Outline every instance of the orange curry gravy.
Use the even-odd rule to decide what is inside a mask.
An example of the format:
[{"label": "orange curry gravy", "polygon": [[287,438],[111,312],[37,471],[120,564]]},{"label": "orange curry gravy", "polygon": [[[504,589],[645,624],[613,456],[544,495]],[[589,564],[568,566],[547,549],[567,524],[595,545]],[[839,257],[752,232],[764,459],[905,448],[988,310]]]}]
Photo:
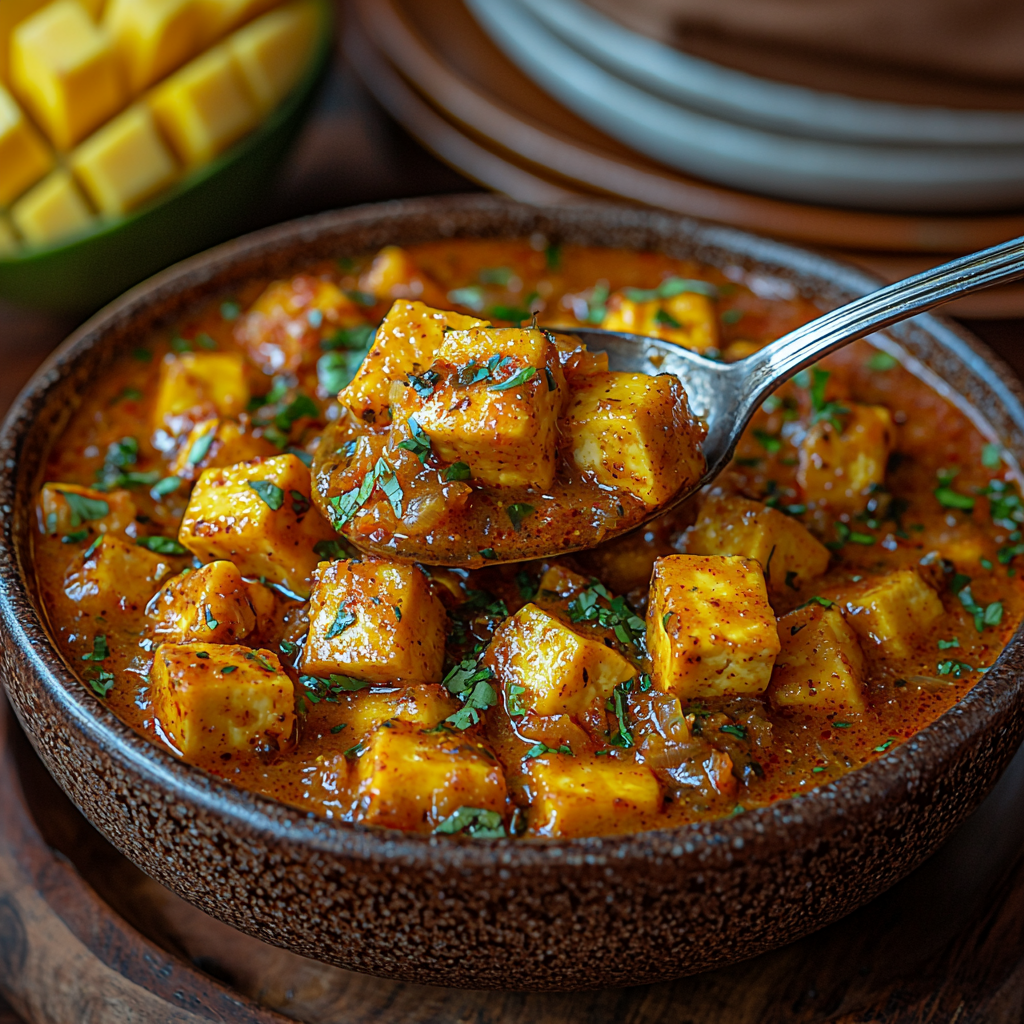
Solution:
[{"label": "orange curry gravy", "polygon": [[[256,750],[191,758],[202,768],[239,786],[328,818],[371,821],[359,796],[357,766],[373,728],[430,729],[452,745],[484,751],[507,786],[507,805],[479,834],[572,835],[666,827],[756,807],[830,781],[913,735],[963,696],[993,663],[1024,614],[1019,562],[1023,513],[1011,472],[969,419],[886,354],[858,342],[783,388],[756,414],[719,489],[767,504],[805,525],[832,553],[825,575],[768,590],[775,614],[851,601],[877,577],[908,566],[939,596],[944,612],[896,658],[865,641],[865,708],[779,706],[765,694],[682,701],[683,725],[650,680],[642,623],[654,559],[686,550],[699,499],[642,531],[571,558],[468,570],[426,569],[447,613],[446,679],[451,683],[402,688],[313,678],[302,673],[302,645],[309,627],[308,603],[292,590],[261,587],[255,627],[242,644],[277,656],[296,688],[293,738]],[[203,563],[175,543],[192,486],[218,447],[189,463],[188,430],[212,413],[201,394],[170,429],[152,422],[162,364],[184,352],[243,352],[252,398],[234,414],[252,458],[295,452],[308,464],[326,427],[340,418],[334,394],[354,373],[370,335],[396,298],[414,298],[507,325],[537,312],[540,325],[605,324],[627,288],[655,291],[666,279],[704,280],[716,286],[712,322],[699,338],[669,315],[655,328],[716,358],[739,359],[818,313],[783,282],[754,280],[654,254],[554,246],[535,240],[433,242],[380,258],[341,259],[284,282],[260,282],[208,305],[148,341],[94,386],[49,457],[44,480],[98,489],[108,508],[78,503],[79,516],[57,522],[41,503],[34,559],[50,623],[61,651],[83,680],[129,725],[172,751],[154,709],[150,676],[157,637],[146,607],[163,582]],[[638,672],[631,685],[579,716],[521,716],[501,680],[507,649],[486,650],[497,628],[528,601],[620,653]],[[806,499],[798,480],[799,447],[812,424],[852,401],[889,407],[896,435],[884,483],[853,513]],[[529,762],[537,757],[580,763],[602,758],[648,766],[662,794],[654,810],[607,809],[557,822],[538,813]],[[146,564],[104,585],[88,573],[112,535],[147,556]],[[440,794],[419,820],[384,822],[430,832],[462,803]],[[459,717],[474,672],[493,683],[496,703]],[[314,303],[325,281],[346,298],[324,313]],[[325,560],[355,554],[340,537],[316,549]]]}]

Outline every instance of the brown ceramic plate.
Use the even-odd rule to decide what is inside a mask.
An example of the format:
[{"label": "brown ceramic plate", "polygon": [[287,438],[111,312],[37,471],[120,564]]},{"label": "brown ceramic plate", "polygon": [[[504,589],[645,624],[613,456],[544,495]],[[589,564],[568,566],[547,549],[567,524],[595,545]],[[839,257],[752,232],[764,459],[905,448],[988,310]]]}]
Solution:
[{"label": "brown ceramic plate", "polygon": [[[260,938],[339,966],[419,982],[480,988],[559,989],[640,984],[704,970],[778,946],[838,918],[890,886],[933,852],[991,788],[1024,736],[1024,629],[963,702],[876,762],[803,796],[728,819],[657,832],[567,841],[468,840],[398,833],[329,823],[225,784],[169,756],[124,725],[82,686],[51,644],[31,567],[34,499],[46,453],[90,383],[159,323],[253,277],[291,272],[309,260],[449,237],[520,237],[539,231],[564,242],[664,251],[715,265],[740,265],[787,278],[825,309],[876,288],[877,280],[824,257],[730,229],[645,210],[595,204],[533,208],[484,195],[391,203],[324,215],[259,232],[188,260],[142,284],[95,316],[55,352],[16,401],[0,433],[0,655],[10,701],[41,757],[65,791],[109,840],[149,874],[203,910]],[[979,410],[1010,453],[1024,460],[1024,407],[1011,372],[964,331],[937,317],[921,316],[888,332],[920,370],[958,401]]]}]

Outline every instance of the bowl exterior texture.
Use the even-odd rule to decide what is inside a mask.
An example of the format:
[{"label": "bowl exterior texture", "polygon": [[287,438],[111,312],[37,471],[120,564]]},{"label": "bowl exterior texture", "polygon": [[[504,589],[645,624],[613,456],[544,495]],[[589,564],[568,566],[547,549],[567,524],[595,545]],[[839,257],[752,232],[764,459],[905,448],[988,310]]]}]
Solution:
[{"label": "bowl exterior texture", "polygon": [[[327,214],[249,236],[187,261],[136,288],[85,324],[41,369],[11,411],[0,437],[0,667],[13,707],[38,752],[61,786],[104,835],[147,873],[208,913],[260,938],[342,967],[415,982],[478,988],[565,989],[641,984],[692,973],[754,955],[827,924],[880,893],[925,859],[980,801],[1012,757],[1024,734],[1022,632],[967,698],[928,728],[862,769],[802,797],[727,819],[677,830],[573,841],[474,841],[409,835],[331,824],[229,786],[165,754],[127,728],[78,683],[49,640],[31,569],[33,501],[45,453],[92,380],[157,324],[199,300],[255,276],[285,273],[312,259],[372,251],[381,245],[453,237],[521,237],[537,231],[562,242],[655,249],[787,279],[826,308],[876,287],[874,279],[834,261],[746,234],[644,210],[601,205],[546,209],[477,196],[402,202]],[[888,332],[912,357],[983,413],[1009,451],[1024,457],[1024,413],[1012,373],[958,328],[925,315]]]}]

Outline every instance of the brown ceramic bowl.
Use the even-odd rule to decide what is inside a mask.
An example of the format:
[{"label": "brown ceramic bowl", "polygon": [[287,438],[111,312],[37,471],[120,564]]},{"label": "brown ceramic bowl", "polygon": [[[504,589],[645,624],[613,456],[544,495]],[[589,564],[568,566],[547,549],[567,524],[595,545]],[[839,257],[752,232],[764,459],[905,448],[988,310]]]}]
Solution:
[{"label": "brown ceramic bowl", "polygon": [[[755,267],[787,279],[827,308],[877,287],[875,279],[829,259],[732,230],[646,210],[600,205],[534,208],[483,195],[396,203],[331,213],[260,232],[186,261],[134,289],[86,323],[47,361],[15,403],[0,434],[0,646],[5,684],[16,713],[51,774],[102,833],[141,868],[193,904],[242,930],[302,954],[351,969],[418,982],[481,988],[560,989],[639,984],[692,973],[757,954],[831,922],[883,891],[925,859],[982,799],[1009,761],[1024,735],[1022,630],[967,697],[927,728],[870,765],[803,796],[726,820],[637,835],[565,841],[477,841],[406,834],[328,823],[218,781],[166,754],[126,727],[79,683],[49,638],[31,566],[33,502],[46,452],[91,382],[162,320],[175,317],[196,301],[258,275],[286,273],[314,258],[372,251],[382,245],[456,237],[522,237],[538,230],[559,241],[667,251],[713,264]],[[1024,409],[1013,374],[964,331],[936,317],[922,316],[889,332],[933,380],[980,411],[1015,456],[1024,460]]]}]

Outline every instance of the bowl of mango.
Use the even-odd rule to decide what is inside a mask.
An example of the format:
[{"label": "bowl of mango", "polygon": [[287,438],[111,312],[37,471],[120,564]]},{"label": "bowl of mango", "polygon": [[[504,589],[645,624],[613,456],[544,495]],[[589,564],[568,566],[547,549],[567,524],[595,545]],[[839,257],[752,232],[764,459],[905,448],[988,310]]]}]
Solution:
[{"label": "bowl of mango", "polygon": [[88,313],[161,268],[235,234],[269,183],[299,128],[331,55],[331,9],[329,0],[0,0],[0,297],[28,305]]}]

